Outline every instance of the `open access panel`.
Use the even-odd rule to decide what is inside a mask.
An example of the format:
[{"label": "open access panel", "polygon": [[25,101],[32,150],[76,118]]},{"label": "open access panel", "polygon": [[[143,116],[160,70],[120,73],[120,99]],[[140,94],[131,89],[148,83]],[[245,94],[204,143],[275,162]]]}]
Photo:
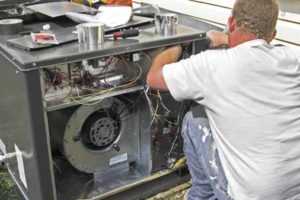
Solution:
[{"label": "open access panel", "polygon": [[[75,42],[31,52],[7,46],[5,41],[14,37],[1,36],[0,55],[1,70],[0,77],[1,97],[0,112],[0,145],[2,153],[6,155],[6,165],[21,191],[25,199],[35,200],[72,199],[102,199],[136,186],[152,181],[177,171],[174,167],[174,163],[183,156],[180,132],[180,122],[190,106],[191,102],[175,102],[168,92],[161,92],[149,89],[146,84],[145,78],[154,56],[170,45],[183,44],[184,48],[182,58],[188,57],[204,49],[206,43],[202,32],[183,25],[178,25],[177,34],[170,36],[163,36],[155,33],[154,25],[143,25],[141,34],[136,38],[116,40],[106,40],[103,45],[89,46]],[[134,195],[143,198],[150,194],[149,189]],[[42,25],[40,24],[29,25],[28,29]],[[163,184],[155,187],[163,189]],[[57,22],[53,27],[59,27]]]}]

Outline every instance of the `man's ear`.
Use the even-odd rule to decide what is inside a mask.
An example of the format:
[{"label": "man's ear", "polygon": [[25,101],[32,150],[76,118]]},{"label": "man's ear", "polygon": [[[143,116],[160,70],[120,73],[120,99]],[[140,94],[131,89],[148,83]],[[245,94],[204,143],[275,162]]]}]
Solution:
[{"label": "man's ear", "polygon": [[272,36],[270,36],[270,37],[266,39],[269,44],[276,36],[277,32],[276,28],[272,34]]},{"label": "man's ear", "polygon": [[235,24],[234,17],[230,16],[228,20],[229,32],[232,33],[235,29]]},{"label": "man's ear", "polygon": [[274,31],[272,36],[272,40],[276,37],[277,33],[277,32],[276,28],[275,31]]}]

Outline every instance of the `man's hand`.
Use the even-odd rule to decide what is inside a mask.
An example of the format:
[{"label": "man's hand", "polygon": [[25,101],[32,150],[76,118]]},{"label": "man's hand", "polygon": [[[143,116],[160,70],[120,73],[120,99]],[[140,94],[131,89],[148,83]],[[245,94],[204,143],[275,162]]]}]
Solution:
[{"label": "man's hand", "polygon": [[212,30],[208,32],[207,31],[206,35],[210,40],[210,48],[218,48],[224,46],[224,45],[229,46],[228,35],[223,32],[219,31]]},{"label": "man's hand", "polygon": [[167,86],[164,79],[162,72],[164,65],[172,63],[177,62],[182,52],[182,49],[180,45],[175,45],[163,51],[155,57],[153,61],[147,76],[147,84],[152,88],[160,90],[168,90]]}]

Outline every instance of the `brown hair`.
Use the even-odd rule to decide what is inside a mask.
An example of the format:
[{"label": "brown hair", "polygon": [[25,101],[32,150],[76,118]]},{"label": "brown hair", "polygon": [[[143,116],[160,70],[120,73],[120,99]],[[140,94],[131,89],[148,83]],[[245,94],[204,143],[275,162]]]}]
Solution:
[{"label": "brown hair", "polygon": [[243,31],[251,33],[260,38],[268,39],[272,37],[275,30],[276,25],[278,17],[278,5],[276,0],[236,0],[235,4],[232,11],[232,16],[234,17],[237,27],[241,28]]}]

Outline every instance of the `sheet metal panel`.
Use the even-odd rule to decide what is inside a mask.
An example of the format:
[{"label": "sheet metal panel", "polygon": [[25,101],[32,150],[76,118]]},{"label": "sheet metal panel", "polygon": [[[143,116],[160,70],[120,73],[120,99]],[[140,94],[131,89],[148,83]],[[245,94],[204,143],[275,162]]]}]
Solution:
[{"label": "sheet metal panel", "polygon": [[83,5],[75,3],[64,1],[60,2],[57,2],[43,3],[29,6],[27,7],[37,12],[41,13],[45,15],[53,18],[57,17],[62,16],[67,12],[73,12],[77,13],[84,12],[97,12],[97,10],[93,8]]},{"label": "sheet metal panel", "polygon": [[[15,153],[16,151],[15,144],[22,153],[22,156],[26,181],[25,185],[22,181],[24,175],[20,174],[16,154],[7,162],[14,177],[27,197],[32,200],[56,200],[56,195],[51,154],[50,150],[49,133],[47,121],[46,108],[44,108],[40,78],[39,69],[51,65],[71,62],[79,60],[110,55],[115,55],[127,52],[132,52],[185,42],[200,40],[204,37],[203,31],[198,30],[181,25],[179,25],[177,35],[165,37],[167,36],[156,35],[153,25],[142,27],[143,31],[138,38],[111,41],[107,41],[103,46],[99,45],[88,48],[75,42],[34,52],[30,52],[6,46],[6,39],[17,36],[4,37],[0,37],[0,62],[1,66],[0,81],[1,96],[0,107],[0,112],[6,114],[0,115],[0,137],[4,143],[8,152]],[[149,125],[145,122],[150,120],[146,115],[147,120],[140,122],[141,125],[137,131],[146,130]],[[149,152],[143,152],[143,162],[145,166],[149,166]],[[146,143],[150,143],[151,138],[149,134],[142,134],[140,139]],[[30,27],[35,28],[40,27],[43,23],[38,23]],[[148,108],[145,103],[143,110]],[[140,121],[137,116],[136,122]],[[27,190],[25,186],[27,183]]]},{"label": "sheet metal panel", "polygon": [[5,145],[8,154],[7,165],[24,194],[30,199],[35,200],[51,200],[56,199],[54,191],[54,184],[52,181],[52,171],[51,169],[49,136],[46,129],[41,93],[39,75],[38,71],[23,73],[16,71],[9,61],[0,55],[0,63],[1,67],[0,80],[0,113],[0,137]]},{"label": "sheet metal panel", "polygon": [[[203,32],[183,25],[178,25],[178,30],[176,35],[172,36],[163,36],[155,33],[154,25],[139,27],[142,31],[138,37],[118,40],[106,40],[103,45],[97,45],[89,46],[75,42],[52,47],[46,49],[30,52],[12,47],[6,45],[6,40],[13,37],[0,37],[0,50],[20,71],[27,71],[36,69],[51,65],[76,61],[84,59],[94,58],[102,56],[114,55],[159,47],[179,43],[183,41],[192,41],[200,39],[204,37]],[[37,24],[34,26],[41,26],[41,24]]]}]

